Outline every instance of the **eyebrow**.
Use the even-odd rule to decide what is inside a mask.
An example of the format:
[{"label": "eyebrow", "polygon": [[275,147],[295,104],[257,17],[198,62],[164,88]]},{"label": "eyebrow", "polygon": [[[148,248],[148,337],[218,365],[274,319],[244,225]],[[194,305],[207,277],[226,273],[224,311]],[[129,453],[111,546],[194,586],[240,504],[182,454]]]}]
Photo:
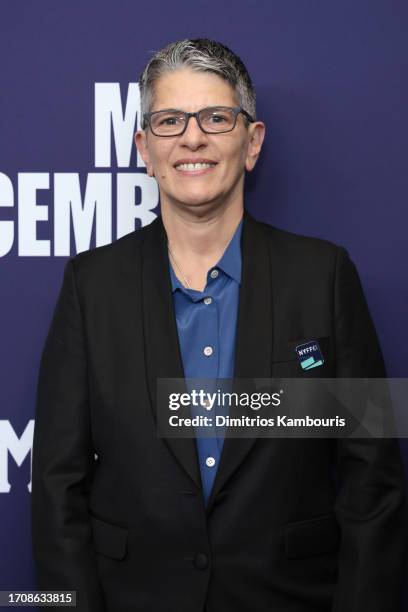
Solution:
[{"label": "eyebrow", "polygon": [[[236,107],[226,105],[224,104],[211,104],[213,105],[208,105],[203,107],[197,111],[196,112],[209,108],[234,108]],[[191,111],[186,111],[180,108],[176,108],[170,107],[172,108],[167,108],[159,109],[156,111],[151,111],[151,113],[155,112],[168,111],[170,111],[190,112]]]}]

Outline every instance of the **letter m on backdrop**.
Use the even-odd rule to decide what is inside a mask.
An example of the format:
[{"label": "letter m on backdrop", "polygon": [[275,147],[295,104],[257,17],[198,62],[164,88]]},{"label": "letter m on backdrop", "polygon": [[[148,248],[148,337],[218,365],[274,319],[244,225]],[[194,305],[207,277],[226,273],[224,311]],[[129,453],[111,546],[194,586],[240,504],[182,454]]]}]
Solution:
[{"label": "letter m on backdrop", "polygon": [[31,477],[32,455],[32,448],[34,428],[34,420],[29,420],[25,429],[20,438],[16,434],[9,420],[0,420],[0,493],[9,493],[11,488],[8,478],[9,455],[13,458],[18,467],[21,466],[28,454],[30,454],[30,481],[27,487],[31,494]]}]

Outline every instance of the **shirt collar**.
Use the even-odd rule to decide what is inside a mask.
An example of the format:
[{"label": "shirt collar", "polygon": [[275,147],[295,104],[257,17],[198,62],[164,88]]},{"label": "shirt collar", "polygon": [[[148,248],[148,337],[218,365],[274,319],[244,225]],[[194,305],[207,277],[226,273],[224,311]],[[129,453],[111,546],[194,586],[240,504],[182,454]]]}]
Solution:
[{"label": "shirt collar", "polygon": [[[241,270],[242,266],[241,247],[241,239],[243,220],[242,218],[236,229],[221,258],[213,268],[216,267],[220,269],[238,283],[241,284]],[[183,285],[179,280],[174,271],[170,261],[169,262],[170,274],[171,278],[172,292],[174,292],[177,288],[184,289]]]}]

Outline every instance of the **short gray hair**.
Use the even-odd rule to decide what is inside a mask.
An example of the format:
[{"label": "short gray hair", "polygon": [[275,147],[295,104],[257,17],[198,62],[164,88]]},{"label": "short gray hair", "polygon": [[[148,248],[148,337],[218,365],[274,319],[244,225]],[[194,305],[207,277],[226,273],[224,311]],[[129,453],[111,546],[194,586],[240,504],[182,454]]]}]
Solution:
[{"label": "short gray hair", "polygon": [[188,68],[198,72],[207,72],[214,73],[228,82],[233,89],[237,97],[239,105],[250,114],[252,118],[256,121],[256,94],[249,74],[242,60],[226,46],[213,40],[203,38],[201,39],[186,39],[172,43],[155,53],[146,66],[139,79],[141,105],[142,129],[145,129],[144,115],[151,110],[154,97],[154,85],[159,78],[166,73],[173,72],[182,68]]}]

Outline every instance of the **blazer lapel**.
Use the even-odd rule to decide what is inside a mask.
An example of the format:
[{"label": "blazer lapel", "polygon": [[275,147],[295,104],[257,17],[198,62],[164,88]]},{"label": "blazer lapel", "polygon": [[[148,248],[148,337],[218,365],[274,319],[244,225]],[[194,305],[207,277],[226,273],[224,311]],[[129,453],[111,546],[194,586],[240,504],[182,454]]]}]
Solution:
[{"label": "blazer lapel", "polygon": [[[142,283],[143,305],[143,322],[145,338],[145,357],[147,381],[154,419],[157,427],[157,378],[184,378],[184,374],[172,294],[167,249],[167,235],[160,215],[146,229],[146,234],[142,249]],[[195,438],[163,438],[180,463],[198,487],[201,487],[201,478],[199,470]]]},{"label": "blazer lapel", "polygon": [[[241,241],[242,263],[242,275],[239,298],[235,359],[234,378],[270,378],[272,370],[272,338],[273,320],[271,286],[271,273],[270,258],[267,239],[262,224],[257,221],[245,210]],[[238,438],[226,437],[224,443],[220,462],[210,497],[206,509],[207,516],[212,508],[215,498],[227,480],[238,467],[258,438]]]}]

